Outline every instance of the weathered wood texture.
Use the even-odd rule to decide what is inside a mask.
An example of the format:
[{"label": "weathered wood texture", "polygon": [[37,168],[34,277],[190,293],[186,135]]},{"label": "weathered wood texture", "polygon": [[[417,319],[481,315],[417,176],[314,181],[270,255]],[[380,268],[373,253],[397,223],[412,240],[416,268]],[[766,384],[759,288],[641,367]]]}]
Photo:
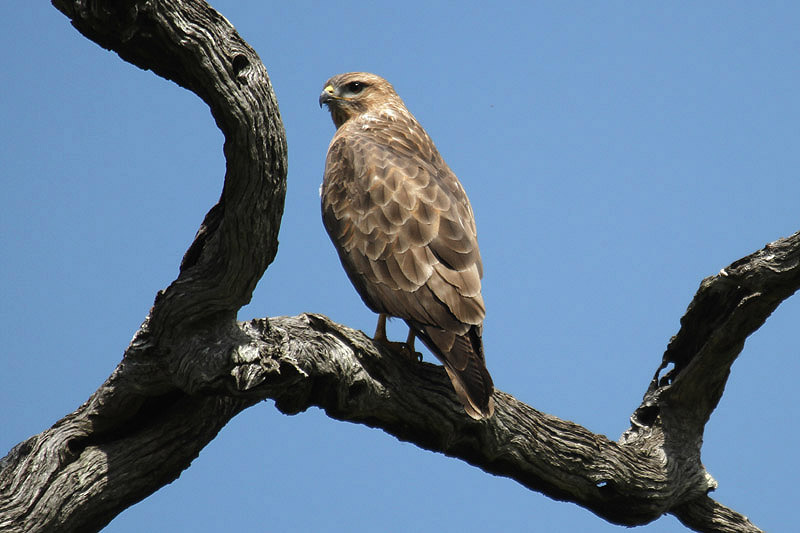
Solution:
[{"label": "weathered wood texture", "polygon": [[[490,473],[506,476],[556,499],[574,501],[612,522],[629,525],[645,523],[670,512],[696,531],[759,531],[746,518],[707,498],[715,484],[699,462],[701,437],[678,421],[708,415],[696,405],[712,403],[690,396],[716,394],[717,388],[701,386],[703,381],[716,385],[741,349],[744,339],[761,325],[778,303],[800,285],[800,233],[773,243],[703,282],[672,345],[682,339],[694,347],[670,377],[657,381],[634,416],[634,424],[618,443],[532,408],[499,391],[495,394],[496,416],[479,423],[465,416],[441,367],[426,363],[418,364],[380,352],[363,333],[338,325],[318,314],[255,320],[237,324],[236,334],[203,341],[166,368],[161,357],[126,359],[109,380],[85,405],[47,431],[19,445],[5,458],[0,478],[4,504],[0,504],[0,516],[19,520],[19,531],[45,531],[55,526],[64,531],[97,529],[121,510],[174,478],[229,419],[245,407],[271,397],[282,412],[296,413],[317,405],[334,418],[378,427],[404,440],[464,460]],[[715,302],[703,316],[716,327],[697,330],[689,318],[711,299]],[[162,373],[180,375],[171,389],[165,388]],[[207,358],[221,362],[212,372],[202,361]],[[682,381],[695,385],[678,390]]]},{"label": "weathered wood texture", "polygon": [[315,314],[236,322],[234,318],[276,253],[286,176],[286,145],[276,103],[262,62],[224,18],[201,1],[53,1],[81,33],[133,63],[179,83],[205,99],[224,134],[227,169],[221,200],[209,212],[184,258],[178,279],[160,294],[117,369],[86,403],[45,431],[19,444],[0,462],[0,530],[9,532],[98,531],[120,512],[177,477],[235,414],[270,397],[281,411],[294,414],[317,405],[334,418],[373,426],[426,449],[436,450],[555,498],[575,502],[611,522],[629,525],[646,523],[670,512],[696,532],[759,532],[746,518],[707,497],[716,484],[700,463],[703,428],[722,395],[730,367],[748,338],[783,300],[800,288],[800,233],[773,243],[703,281],[631,421],[631,428],[616,442],[573,423],[540,412],[497,390],[495,417],[479,423],[464,415],[441,366],[411,362],[380,351],[367,336]]}]

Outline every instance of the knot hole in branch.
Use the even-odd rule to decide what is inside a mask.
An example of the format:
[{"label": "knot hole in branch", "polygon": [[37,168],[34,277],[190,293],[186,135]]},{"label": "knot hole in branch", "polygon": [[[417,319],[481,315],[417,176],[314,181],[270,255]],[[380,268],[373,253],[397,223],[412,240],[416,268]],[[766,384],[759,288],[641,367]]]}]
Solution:
[{"label": "knot hole in branch", "polygon": [[246,82],[246,76],[242,75],[244,71],[249,69],[250,65],[249,59],[243,54],[238,54],[233,57],[232,63],[233,73],[235,78]]}]

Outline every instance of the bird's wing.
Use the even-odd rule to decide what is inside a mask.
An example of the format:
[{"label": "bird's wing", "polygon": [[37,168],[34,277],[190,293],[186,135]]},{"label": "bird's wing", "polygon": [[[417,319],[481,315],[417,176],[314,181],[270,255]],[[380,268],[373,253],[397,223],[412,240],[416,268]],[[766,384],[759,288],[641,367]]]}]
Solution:
[{"label": "bird's wing", "polygon": [[420,134],[398,122],[392,122],[386,127],[347,131],[347,126],[340,129],[329,148],[322,194],[323,219],[348,275],[367,305],[375,311],[460,334],[483,321],[485,310],[480,292],[482,267],[472,210],[461,185],[441,158],[424,131]]},{"label": "bird's wing", "polygon": [[482,263],[478,246],[473,212],[462,186],[441,157],[430,139],[412,118],[413,123],[391,122],[380,128],[356,129],[342,127],[329,148],[322,194],[322,207],[325,226],[335,245],[346,273],[366,304],[374,311],[405,319],[413,331],[443,363],[456,391],[468,414],[477,419],[493,415],[492,380],[486,368],[481,335],[485,310],[481,292]]}]

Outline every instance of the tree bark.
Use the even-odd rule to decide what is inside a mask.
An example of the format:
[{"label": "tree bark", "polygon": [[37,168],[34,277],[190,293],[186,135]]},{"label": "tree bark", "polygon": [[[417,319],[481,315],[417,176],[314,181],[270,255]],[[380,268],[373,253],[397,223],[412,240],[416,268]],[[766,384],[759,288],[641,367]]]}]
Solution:
[{"label": "tree bark", "polygon": [[744,517],[707,496],[717,485],[699,461],[704,427],[722,395],[731,366],[746,341],[780,303],[800,288],[800,232],[772,243],[703,280],[624,435],[618,442],[537,410],[500,391],[495,391],[496,415],[480,422],[465,416],[441,367],[394,357],[361,333],[314,314],[236,322],[235,317],[276,253],[286,180],[286,142],[274,95],[260,59],[223,17],[199,0],[53,1],[81,33],[136,65],[177,82],[205,100],[225,137],[226,175],[221,199],[209,212],[182,262],[179,277],[156,296],[154,305],[112,375],[83,405],[47,430],[15,446],[0,463],[0,529],[11,532],[98,531],[123,510],[176,478],[229,420],[245,408],[271,397],[282,412],[293,414],[317,405],[333,418],[376,427],[420,447],[442,452],[558,500],[572,501],[617,524],[642,525],[670,512],[696,532],[760,531]]}]

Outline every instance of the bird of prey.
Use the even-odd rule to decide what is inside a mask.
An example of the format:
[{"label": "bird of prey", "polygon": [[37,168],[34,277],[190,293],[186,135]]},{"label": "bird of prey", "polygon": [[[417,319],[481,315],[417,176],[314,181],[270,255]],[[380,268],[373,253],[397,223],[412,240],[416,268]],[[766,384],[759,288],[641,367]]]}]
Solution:
[{"label": "bird of prey", "polygon": [[475,420],[493,416],[493,382],[486,367],[482,339],[482,324],[486,312],[481,294],[482,267],[473,212],[462,185],[440,155],[429,136],[406,107],[389,82],[375,74],[354,72],[333,76],[325,84],[318,103],[327,105],[337,130],[328,148],[321,194],[323,221],[347,274],[365,304],[379,315],[375,341],[391,345],[386,338],[386,316],[403,318],[410,328],[405,347],[414,355],[413,340],[417,336],[443,364],[465,411]]}]

